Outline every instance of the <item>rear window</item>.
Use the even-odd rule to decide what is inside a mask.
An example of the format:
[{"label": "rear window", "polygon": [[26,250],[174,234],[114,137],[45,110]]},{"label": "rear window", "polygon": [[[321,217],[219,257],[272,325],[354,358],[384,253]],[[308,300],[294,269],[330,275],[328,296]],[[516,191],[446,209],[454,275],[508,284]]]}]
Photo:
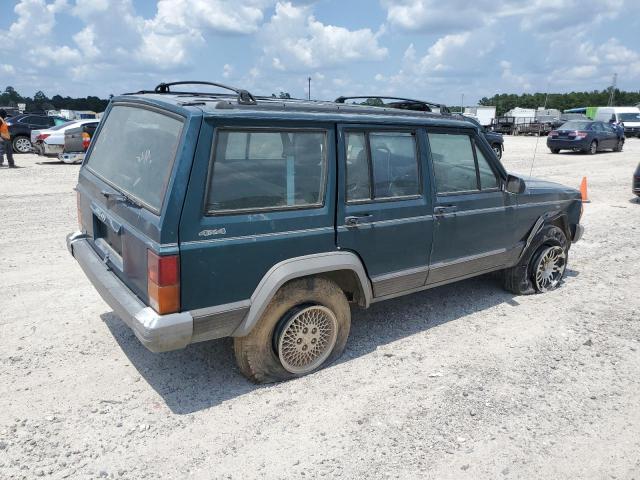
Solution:
[{"label": "rear window", "polygon": [[154,213],[159,213],[162,205],[181,133],[183,125],[183,120],[153,110],[116,104],[112,109],[106,119],[87,162],[87,168],[112,186],[136,200]]},{"label": "rear window", "polygon": [[559,128],[562,130],[588,130],[593,124],[593,122],[577,121],[570,121],[565,123]]}]

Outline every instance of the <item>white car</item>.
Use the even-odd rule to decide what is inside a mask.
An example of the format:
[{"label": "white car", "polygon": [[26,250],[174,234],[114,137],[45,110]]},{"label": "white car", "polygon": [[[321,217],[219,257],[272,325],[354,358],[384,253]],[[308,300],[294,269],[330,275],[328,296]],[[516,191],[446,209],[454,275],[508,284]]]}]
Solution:
[{"label": "white car", "polygon": [[97,122],[97,119],[85,119],[81,120],[71,121],[51,128],[39,130],[33,130],[31,133],[31,142],[33,146],[33,151],[39,155],[54,157],[58,157],[63,151],[66,130],[82,125],[86,123]]}]

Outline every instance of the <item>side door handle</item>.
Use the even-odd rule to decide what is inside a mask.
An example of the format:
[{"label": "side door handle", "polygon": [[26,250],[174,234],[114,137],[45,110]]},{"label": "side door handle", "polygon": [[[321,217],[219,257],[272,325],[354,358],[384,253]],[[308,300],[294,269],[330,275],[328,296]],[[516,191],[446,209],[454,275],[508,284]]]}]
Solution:
[{"label": "side door handle", "polygon": [[454,205],[450,205],[446,206],[438,206],[434,207],[434,215],[437,216],[443,216],[446,214],[450,213],[454,213],[457,209],[458,208]]},{"label": "side door handle", "polygon": [[358,225],[361,224],[363,219],[367,219],[373,216],[370,214],[359,214],[357,215],[353,215],[345,217],[345,225],[348,227],[353,227]]}]

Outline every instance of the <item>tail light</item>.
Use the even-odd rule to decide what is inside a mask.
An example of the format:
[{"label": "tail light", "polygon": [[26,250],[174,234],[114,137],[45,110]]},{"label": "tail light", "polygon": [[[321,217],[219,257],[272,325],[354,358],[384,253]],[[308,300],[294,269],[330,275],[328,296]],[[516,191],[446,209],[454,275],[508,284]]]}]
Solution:
[{"label": "tail light", "polygon": [[37,141],[43,141],[51,135],[49,134],[38,134],[36,138]]},{"label": "tail light", "polygon": [[90,141],[91,139],[89,134],[85,132],[83,132],[82,135],[82,143],[84,151],[88,150],[90,143]]},{"label": "tail light", "polygon": [[574,134],[576,139],[583,139],[587,137],[588,136],[588,132],[584,131],[575,131]]},{"label": "tail light", "polygon": [[550,131],[548,135],[552,137],[558,136],[560,134],[557,131],[553,130],[551,131]]},{"label": "tail light", "polygon": [[179,256],[175,255],[159,256],[152,251],[148,249],[148,276],[148,293],[150,305],[154,310],[160,314],[166,314],[178,312],[180,309],[180,291]]}]

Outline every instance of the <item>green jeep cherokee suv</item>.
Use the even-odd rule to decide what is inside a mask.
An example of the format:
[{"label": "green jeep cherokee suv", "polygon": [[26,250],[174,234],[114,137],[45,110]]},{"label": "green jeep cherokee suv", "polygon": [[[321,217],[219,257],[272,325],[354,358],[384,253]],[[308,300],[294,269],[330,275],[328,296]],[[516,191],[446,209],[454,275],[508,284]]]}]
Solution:
[{"label": "green jeep cherokee suv", "polygon": [[580,195],[576,190],[548,182],[509,176],[478,129],[471,123],[445,115],[339,103],[256,98],[247,91],[212,83],[234,91],[230,94],[172,91],[178,84],[203,82],[179,82],[113,98],[80,170],[77,188],[79,231],[67,236],[68,248],[103,298],[149,350],[158,352],[182,348],[191,343],[232,336],[239,369],[255,382],[277,381],[304,375],[331,363],[342,354],[349,335],[351,304],[366,308],[369,304],[493,271],[502,271],[506,288],[518,294],[545,292],[559,286],[566,269],[569,247],[582,236]]}]

